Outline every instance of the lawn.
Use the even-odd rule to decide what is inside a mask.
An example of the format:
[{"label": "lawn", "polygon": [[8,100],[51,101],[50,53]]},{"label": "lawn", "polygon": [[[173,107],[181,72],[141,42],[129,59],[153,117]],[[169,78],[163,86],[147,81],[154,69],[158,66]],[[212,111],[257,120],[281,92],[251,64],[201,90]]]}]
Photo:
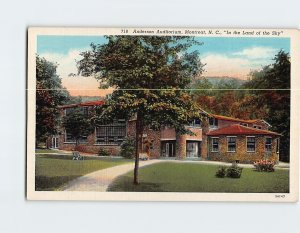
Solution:
[{"label": "lawn", "polygon": [[242,174],[241,178],[237,179],[229,178],[217,178],[215,175],[218,166],[212,165],[164,162],[161,163],[150,165],[140,169],[140,184],[136,186],[133,183],[133,173],[131,172],[117,178],[108,188],[109,191],[121,191],[154,192],[215,192],[238,193],[285,193],[289,192],[289,170],[278,169],[274,172],[267,173],[263,172],[257,172],[250,168],[244,168]]},{"label": "lawn", "polygon": [[70,181],[78,177],[94,171],[131,162],[134,161],[120,158],[109,158],[85,157],[85,160],[81,161],[73,160],[71,155],[56,155],[46,154],[44,155],[36,155],[35,172],[36,172],[35,183],[35,189],[38,191],[48,191],[57,190]]},{"label": "lawn", "polygon": [[35,153],[45,153],[49,154],[54,153],[63,153],[61,151],[48,149],[37,149],[36,148]]}]

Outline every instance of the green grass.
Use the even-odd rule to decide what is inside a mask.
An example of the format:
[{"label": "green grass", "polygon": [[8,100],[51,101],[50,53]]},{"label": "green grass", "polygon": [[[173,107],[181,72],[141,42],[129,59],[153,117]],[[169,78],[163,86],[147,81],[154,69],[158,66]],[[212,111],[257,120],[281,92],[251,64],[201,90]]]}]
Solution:
[{"label": "green grass", "polygon": [[57,190],[70,181],[78,177],[86,174],[91,172],[126,163],[132,162],[134,161],[120,158],[109,158],[85,157],[85,160],[81,161],[73,161],[71,155],[56,155],[46,154],[44,155],[36,155],[35,170],[36,174],[35,179],[35,189],[38,191],[46,191]]},{"label": "green grass", "polygon": [[132,184],[133,178],[133,173],[131,172],[117,178],[109,187],[108,191],[159,192],[215,192],[238,193],[285,193],[289,192],[289,170],[280,170],[278,169],[274,172],[267,173],[263,172],[257,172],[250,168],[244,168],[242,174],[241,178],[237,179],[231,178],[218,178],[214,176],[218,167],[214,165],[210,165],[179,163],[166,162],[162,163],[150,165],[140,169],[140,184],[136,186]]},{"label": "green grass", "polygon": [[37,149],[36,148],[35,153],[45,153],[49,154],[54,153],[63,153],[61,151],[48,149]]}]

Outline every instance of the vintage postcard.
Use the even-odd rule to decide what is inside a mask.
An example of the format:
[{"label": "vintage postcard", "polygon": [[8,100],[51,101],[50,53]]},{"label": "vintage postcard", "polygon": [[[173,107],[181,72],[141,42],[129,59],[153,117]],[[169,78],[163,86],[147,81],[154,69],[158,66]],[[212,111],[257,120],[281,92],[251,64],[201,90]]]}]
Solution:
[{"label": "vintage postcard", "polygon": [[300,31],[289,29],[146,28],[43,28],[33,27],[28,29],[27,148],[27,199],[32,200],[84,200],[143,201],[241,201],[298,202],[299,160],[299,111],[300,83],[298,79],[300,75]]}]

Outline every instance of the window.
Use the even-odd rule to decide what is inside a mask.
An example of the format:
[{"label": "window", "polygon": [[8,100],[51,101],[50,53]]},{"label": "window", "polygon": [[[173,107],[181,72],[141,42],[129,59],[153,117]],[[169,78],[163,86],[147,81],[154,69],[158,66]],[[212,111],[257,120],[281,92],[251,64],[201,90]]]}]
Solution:
[{"label": "window", "polygon": [[201,125],[201,120],[200,119],[196,119],[192,121],[189,125],[189,126],[200,127]]},{"label": "window", "polygon": [[96,144],[109,145],[120,145],[123,141],[126,135],[126,127],[123,123],[123,125],[118,124],[120,125],[112,125],[98,126],[96,129]]},{"label": "window", "polygon": [[272,151],[272,138],[268,137],[265,139],[265,151],[270,152]]},{"label": "window", "polygon": [[254,137],[250,136],[252,137],[247,137],[247,152],[255,152],[255,137]]},{"label": "window", "polygon": [[236,137],[234,137],[230,136],[232,137],[227,137],[228,148],[228,152],[236,152]]},{"label": "window", "polygon": [[209,125],[212,127],[218,127],[218,119],[214,118],[209,118]]},{"label": "window", "polygon": [[253,125],[253,128],[262,129],[262,127],[257,125]]},{"label": "window", "polygon": [[84,115],[87,116],[88,116],[88,107],[83,107],[83,109],[82,110]]},{"label": "window", "polygon": [[212,138],[212,143],[211,152],[218,152],[219,150],[219,138]]},{"label": "window", "polygon": [[248,127],[248,124],[246,123],[240,123],[240,125]]},{"label": "window", "polygon": [[66,108],[65,111],[65,116],[69,115],[73,109],[71,108]]},{"label": "window", "polygon": [[66,132],[68,131],[65,131],[65,142],[68,143],[75,143],[76,142],[75,138],[70,134]]}]

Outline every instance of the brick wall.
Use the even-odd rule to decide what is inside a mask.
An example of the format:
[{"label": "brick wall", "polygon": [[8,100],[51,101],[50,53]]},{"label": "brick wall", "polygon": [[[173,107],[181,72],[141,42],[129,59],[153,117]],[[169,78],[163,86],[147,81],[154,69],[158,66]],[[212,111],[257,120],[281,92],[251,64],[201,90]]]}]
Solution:
[{"label": "brick wall", "polygon": [[120,151],[120,146],[116,145],[95,145],[95,135],[94,133],[90,135],[89,135],[87,139],[87,143],[82,143],[76,146],[76,144],[74,143],[65,142],[65,136],[64,134],[60,135],[59,140],[59,149],[62,150],[72,151],[74,149],[81,152],[97,154],[101,148],[107,151],[113,156],[118,156]]},{"label": "brick wall", "polygon": [[245,135],[241,135],[236,137],[236,152],[227,152],[227,136],[219,136],[219,152],[211,152],[211,137],[208,137],[208,143],[209,147],[208,158],[214,161],[221,161],[232,162],[238,159],[242,163],[252,163],[260,159],[266,159],[273,160],[278,162],[279,158],[279,154],[276,151],[276,144],[277,142],[276,137],[272,137],[272,152],[265,152],[265,136],[255,136],[255,152],[247,152],[247,148],[246,137]]}]

